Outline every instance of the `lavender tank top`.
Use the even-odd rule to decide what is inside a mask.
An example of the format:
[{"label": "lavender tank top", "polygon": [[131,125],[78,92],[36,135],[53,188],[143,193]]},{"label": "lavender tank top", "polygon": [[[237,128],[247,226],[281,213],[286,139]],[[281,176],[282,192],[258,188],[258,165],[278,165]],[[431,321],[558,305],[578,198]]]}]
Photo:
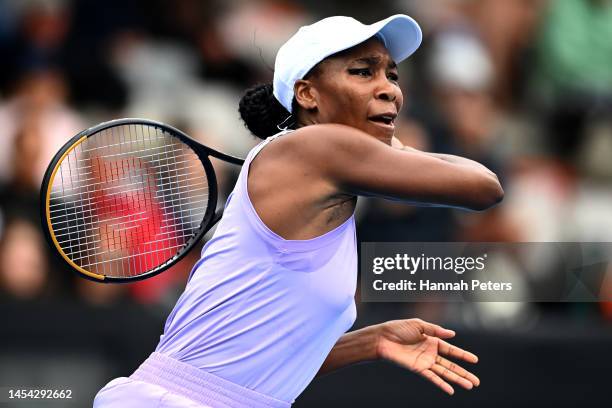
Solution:
[{"label": "lavender tank top", "polygon": [[354,299],[357,275],[357,259],[354,215],[330,232],[309,240],[286,240],[269,229],[258,216],[247,194],[247,179],[250,163],[263,147],[288,131],[284,131],[263,141],[249,152],[234,189],[228,198],[223,216],[212,238],[203,248],[201,258],[194,266],[185,289],[167,320],[156,351],[240,385],[278,399],[292,403],[311,381],[339,337],[351,327],[357,317]]}]

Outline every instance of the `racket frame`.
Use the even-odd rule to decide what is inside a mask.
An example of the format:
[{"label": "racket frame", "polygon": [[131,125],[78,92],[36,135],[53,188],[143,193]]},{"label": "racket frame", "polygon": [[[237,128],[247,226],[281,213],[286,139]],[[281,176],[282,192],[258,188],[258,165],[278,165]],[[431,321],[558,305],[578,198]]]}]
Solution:
[{"label": "racket frame", "polygon": [[[148,119],[134,118],[122,118],[101,123],[82,131],[69,140],[56,154],[50,163],[46,171],[41,185],[40,196],[40,208],[41,222],[45,237],[47,241],[57,255],[74,271],[81,277],[97,282],[112,283],[121,283],[132,282],[149,278],[163,272],[184,258],[221,217],[222,213],[216,211],[218,193],[217,179],[209,155],[234,164],[243,164],[245,160],[219,152],[194,140],[183,132],[169,125]],[[140,275],[129,277],[111,277],[88,271],[78,265],[67,256],[59,244],[52,229],[50,215],[50,198],[52,183],[62,161],[68,154],[89,137],[109,128],[124,125],[143,125],[156,127],[183,142],[195,152],[203,166],[208,182],[208,202],[205,214],[199,226],[198,232],[171,258],[149,271]]]}]

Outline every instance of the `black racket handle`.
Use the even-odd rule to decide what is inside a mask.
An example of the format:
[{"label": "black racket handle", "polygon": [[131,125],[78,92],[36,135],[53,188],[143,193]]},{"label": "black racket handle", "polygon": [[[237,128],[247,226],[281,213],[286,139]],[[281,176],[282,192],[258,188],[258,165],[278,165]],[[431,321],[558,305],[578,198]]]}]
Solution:
[{"label": "black racket handle", "polygon": [[243,165],[245,160],[244,159],[229,155],[215,150],[209,147],[206,147],[207,153],[212,156],[230,163],[238,165]]}]

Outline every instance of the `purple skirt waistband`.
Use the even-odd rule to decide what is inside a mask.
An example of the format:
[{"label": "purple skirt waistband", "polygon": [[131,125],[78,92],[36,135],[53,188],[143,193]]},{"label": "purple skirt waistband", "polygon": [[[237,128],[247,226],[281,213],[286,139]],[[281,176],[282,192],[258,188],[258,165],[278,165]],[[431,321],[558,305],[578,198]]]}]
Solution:
[{"label": "purple skirt waistband", "polygon": [[143,381],[161,386],[170,391],[184,396],[203,405],[213,408],[289,408],[291,404],[243,387],[186,363],[181,362],[163,354],[154,351],[129,378]]}]

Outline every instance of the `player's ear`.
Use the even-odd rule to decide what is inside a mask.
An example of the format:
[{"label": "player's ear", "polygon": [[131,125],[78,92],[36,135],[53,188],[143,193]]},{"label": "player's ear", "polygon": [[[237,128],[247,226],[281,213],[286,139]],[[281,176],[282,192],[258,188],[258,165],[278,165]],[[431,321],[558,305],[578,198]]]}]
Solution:
[{"label": "player's ear", "polygon": [[313,110],[317,109],[317,100],[316,96],[317,94],[312,82],[308,80],[296,80],[294,87],[294,94],[297,102],[303,109],[308,110]]}]

